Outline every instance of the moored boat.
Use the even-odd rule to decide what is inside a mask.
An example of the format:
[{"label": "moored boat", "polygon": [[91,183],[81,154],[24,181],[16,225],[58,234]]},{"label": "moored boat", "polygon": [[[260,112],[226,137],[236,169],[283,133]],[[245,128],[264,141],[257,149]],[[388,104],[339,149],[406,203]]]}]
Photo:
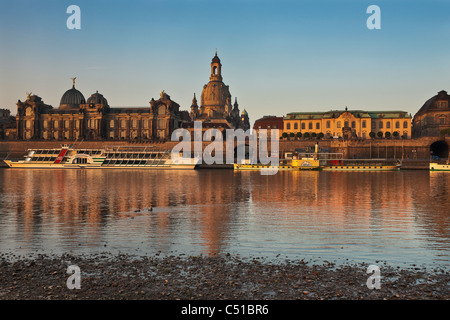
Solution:
[{"label": "moored boat", "polygon": [[195,169],[200,163],[199,158],[183,158],[181,154],[173,160],[171,151],[155,151],[148,147],[131,147],[125,146],[111,147],[107,147],[100,149],[75,149],[65,144],[61,148],[45,149],[29,149],[27,154],[24,160],[15,161],[9,160],[3,160],[10,168],[62,169],[92,168],[103,169],[108,168],[113,169],[139,168],[146,169]]},{"label": "moored boat", "polygon": [[430,163],[430,171],[450,171],[450,165],[449,163],[443,164],[436,163],[434,162],[435,163]]}]

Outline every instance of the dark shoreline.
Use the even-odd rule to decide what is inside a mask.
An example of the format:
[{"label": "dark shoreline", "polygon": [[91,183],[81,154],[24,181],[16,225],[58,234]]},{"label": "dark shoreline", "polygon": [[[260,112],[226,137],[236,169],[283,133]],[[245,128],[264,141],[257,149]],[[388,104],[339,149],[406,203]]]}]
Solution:
[{"label": "dark shoreline", "polygon": [[[371,274],[366,273],[368,264],[337,265],[331,262],[319,264],[308,263],[301,260],[287,260],[283,262],[265,262],[257,258],[244,259],[230,255],[202,256],[186,256],[182,255],[162,257],[156,255],[141,257],[123,254],[119,255],[103,254],[74,256],[66,254],[59,256],[39,255],[34,258],[20,257],[13,261],[2,253],[0,257],[0,300],[125,300],[300,300],[448,300],[450,296],[450,272],[438,268],[430,269],[414,267],[404,268],[379,265],[381,276],[381,289],[367,289],[367,280]],[[68,290],[66,282],[71,275],[66,273],[68,265],[78,265],[81,271],[81,289]]]}]

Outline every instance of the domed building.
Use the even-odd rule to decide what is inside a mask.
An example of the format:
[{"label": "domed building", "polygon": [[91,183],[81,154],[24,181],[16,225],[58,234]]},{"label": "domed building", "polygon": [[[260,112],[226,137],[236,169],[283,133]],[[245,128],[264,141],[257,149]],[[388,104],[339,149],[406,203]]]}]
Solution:
[{"label": "domed building", "polygon": [[86,141],[99,140],[124,140],[131,141],[164,140],[170,139],[170,136],[174,129],[181,127],[181,115],[178,104],[171,100],[169,95],[162,92],[159,100],[151,99],[149,108],[135,107],[111,108],[106,98],[97,91],[86,100],[80,91],[75,88],[75,78],[73,78],[73,86],[62,95],[59,108],[55,109],[51,106],[44,104],[41,98],[35,95],[28,94],[27,99],[23,102],[19,100],[17,104],[18,109],[17,118],[17,140],[76,140],[81,139]]},{"label": "domed building", "polygon": [[[228,86],[223,82],[222,73],[222,63],[216,52],[212,60],[211,65],[210,81],[204,85],[201,96],[201,104],[197,114],[195,109],[196,103],[195,95],[194,98],[193,105],[191,106],[191,119],[198,121],[219,123],[223,122],[227,126],[231,128],[238,128],[242,127],[241,124],[240,114],[238,104],[236,98],[234,105],[232,103],[232,97]],[[192,116],[195,113],[195,117]]]},{"label": "domed building", "polygon": [[41,98],[30,93],[25,101],[18,101],[17,105],[16,128],[16,137],[20,140],[76,140],[81,139],[86,141],[99,140],[118,140],[135,141],[170,140],[172,132],[176,129],[181,127],[194,128],[194,121],[202,121],[205,128],[235,129],[249,127],[248,113],[244,111],[241,117],[237,100],[232,105],[229,87],[222,82],[222,65],[216,51],[211,63],[211,71],[210,80],[203,88],[200,108],[194,93],[190,112],[180,110],[180,105],[173,101],[168,94],[162,91],[159,100],[151,99],[149,107],[124,107],[114,108],[110,107],[107,99],[97,91],[86,100],[81,92],[75,88],[75,78],[72,78],[72,88],[66,91],[61,97],[59,107],[55,109],[50,105],[44,104]]},{"label": "domed building", "polygon": [[415,115],[413,119],[413,125],[412,132],[413,138],[417,138],[429,136],[435,137],[439,137],[442,131],[450,128],[450,95],[448,95],[446,91],[442,90],[438,94],[427,100]]},{"label": "domed building", "polygon": [[62,110],[78,110],[80,107],[80,105],[86,103],[85,99],[82,93],[75,88],[75,79],[77,78],[72,78],[73,82],[73,84],[72,88],[66,91],[63,95],[60,102],[59,109]]}]

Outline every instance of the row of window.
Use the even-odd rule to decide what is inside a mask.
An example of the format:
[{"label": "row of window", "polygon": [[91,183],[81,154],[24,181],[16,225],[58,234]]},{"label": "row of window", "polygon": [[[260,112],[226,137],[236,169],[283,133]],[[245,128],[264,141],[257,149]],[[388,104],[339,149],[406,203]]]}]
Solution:
[{"label": "row of window", "polygon": [[[100,120],[96,119],[89,119],[88,124],[89,128],[98,128]],[[152,120],[142,120],[142,127],[145,129],[150,128]],[[127,128],[128,120],[118,120],[119,128]],[[158,126],[164,130],[166,123],[166,119],[158,119]],[[131,120],[130,128],[138,128],[138,120]],[[70,128],[70,120],[64,120],[62,124],[63,124],[63,128]],[[25,120],[25,128],[31,128],[32,124],[32,120]],[[60,120],[53,120],[53,128],[59,128]],[[109,127],[114,129],[116,120],[109,120]],[[50,121],[45,120],[42,122],[43,128],[48,128]],[[79,129],[80,125],[80,121],[75,121],[75,128]]]},{"label": "row of window", "polygon": [[[329,129],[331,128],[331,121],[327,120],[329,121],[326,121],[326,128]],[[342,124],[340,120],[336,122],[336,128],[341,128]],[[396,129],[400,129],[400,121],[396,121],[395,123],[395,127]],[[304,130],[306,129],[306,123],[302,121],[301,125],[301,129]],[[309,121],[308,125],[308,129],[311,130],[313,129],[313,123]],[[366,128],[367,124],[365,120],[361,122],[361,124],[362,128]],[[352,120],[351,124],[351,128],[355,129],[356,127],[356,122]],[[408,121],[404,121],[403,124],[403,128],[406,129],[408,128]],[[320,122],[316,122],[315,128],[316,130],[320,130]],[[288,122],[286,125],[286,130],[290,130],[291,128],[291,123]],[[386,128],[390,130],[391,124],[390,122],[386,122]],[[298,123],[294,123],[293,129],[298,131]],[[344,127],[348,127],[350,126],[348,121],[344,121]],[[379,128],[383,130],[383,122],[379,121]],[[374,130],[376,127],[376,122],[372,122],[371,126]]]}]

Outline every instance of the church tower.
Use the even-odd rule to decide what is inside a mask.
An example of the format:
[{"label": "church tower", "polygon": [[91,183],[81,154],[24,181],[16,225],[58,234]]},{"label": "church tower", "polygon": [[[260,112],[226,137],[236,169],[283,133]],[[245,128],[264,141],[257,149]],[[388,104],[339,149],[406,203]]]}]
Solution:
[{"label": "church tower", "polygon": [[221,62],[218,56],[217,55],[217,49],[215,55],[213,58],[211,64],[211,70],[210,81],[222,81],[221,70],[221,66],[222,68]]}]

